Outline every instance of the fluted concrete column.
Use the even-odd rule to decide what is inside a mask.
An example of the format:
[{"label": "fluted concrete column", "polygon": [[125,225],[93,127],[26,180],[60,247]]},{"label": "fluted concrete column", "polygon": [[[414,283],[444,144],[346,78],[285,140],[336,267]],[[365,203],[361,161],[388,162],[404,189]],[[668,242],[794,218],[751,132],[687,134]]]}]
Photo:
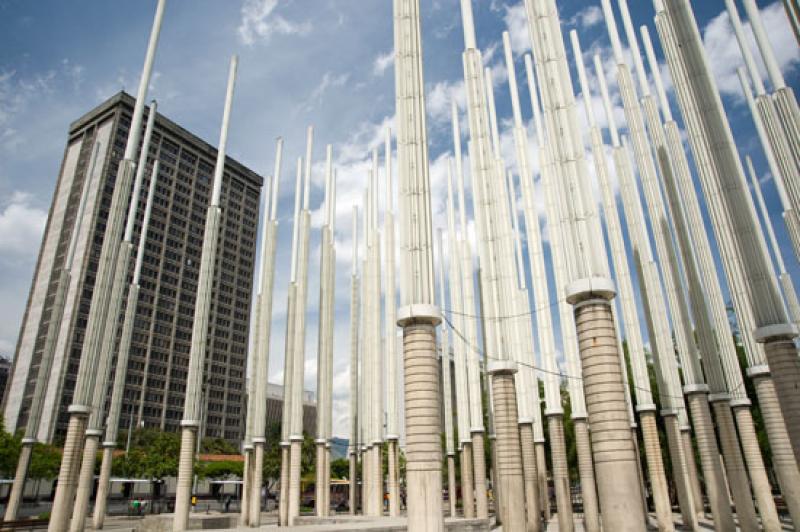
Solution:
[{"label": "fluted concrete column", "polygon": [[584,529],[588,532],[600,532],[600,516],[598,510],[598,505],[597,494],[595,488],[595,480],[591,457],[591,446],[588,426],[585,418],[577,418],[573,420],[574,424],[579,472],[582,489],[584,517]]},{"label": "fluted concrete column", "polygon": [[569,474],[563,428],[563,414],[548,414],[548,428],[550,440],[553,482],[555,491],[559,531],[569,532],[574,529],[573,516],[570,493]]},{"label": "fluted concrete column", "polygon": [[191,506],[194,449],[196,445],[197,431],[198,426],[190,425],[184,425],[182,429],[181,438],[181,449],[179,457],[178,470],[178,483],[176,489],[176,499],[175,506],[176,510],[185,507],[186,511],[176,512],[173,530],[178,531],[186,530],[187,528]]},{"label": "fluted concrete column", "polygon": [[523,469],[523,473],[525,493],[526,521],[527,525],[526,530],[529,532],[537,532],[541,530],[540,501],[538,490],[538,477],[536,469],[536,460],[534,443],[533,438],[533,426],[529,423],[519,425],[519,430]]},{"label": "fluted concrete column", "polygon": [[677,496],[682,518],[683,525],[692,530],[696,530],[698,525],[697,514],[702,512],[702,508],[695,505],[687,457],[684,451],[683,440],[677,414],[671,411],[662,413],[666,433],[672,471],[672,477],[676,487]]},{"label": "fluted concrete column", "polygon": [[468,443],[464,443],[462,448],[461,461],[461,482],[462,504],[463,517],[470,519],[475,517],[475,502],[473,490],[474,489],[473,474],[473,461],[472,444]]},{"label": "fluted concrete column", "polygon": [[525,507],[522,457],[517,426],[517,410],[516,391],[514,383],[515,364],[510,362],[494,362],[489,364],[488,370],[492,380],[495,429],[498,461],[496,465],[500,491],[502,495],[499,512],[501,516],[503,527],[509,530],[525,530]]},{"label": "fluted concrete column", "polygon": [[[659,531],[666,532],[674,530],[671,505],[664,469],[655,416],[655,412],[650,410],[640,412],[639,418],[645,449],[645,454],[658,525]],[[681,485],[681,479],[676,477],[676,485]]]},{"label": "fluted concrete column", "polygon": [[455,456],[451,454],[447,456],[448,484],[448,497],[450,513],[450,517],[457,517],[456,504],[456,496],[455,465]]},{"label": "fluted concrete column", "polygon": [[302,440],[294,439],[290,442],[289,453],[289,488],[288,492],[289,496],[288,507],[288,526],[294,526],[295,520],[299,515],[301,472],[301,458]]},{"label": "fluted concrete column", "polygon": [[289,488],[289,446],[288,442],[281,442],[281,459],[279,503],[279,526],[288,526],[288,510]]},{"label": "fluted concrete column", "polygon": [[[472,460],[474,472],[472,478],[474,486],[475,514],[479,519],[484,519],[488,518],[488,504],[487,485],[484,435],[484,431],[472,431]],[[494,483],[495,487],[498,484]]]},{"label": "fluted concrete column", "polygon": [[403,328],[406,439],[408,531],[442,532],[444,528],[441,499],[441,460],[439,396],[439,371],[436,353],[436,335],[435,328],[436,318],[417,319],[412,316],[403,316],[410,310],[405,307],[399,311],[399,323]]},{"label": "fluted concrete column", "polygon": [[575,310],[575,318],[583,372],[587,411],[592,428],[592,445],[599,497],[604,527],[608,530],[642,530],[646,525],[646,519],[640,502],[641,496],[636,467],[637,458],[629,435],[629,419],[622,380],[615,326],[609,298],[592,297],[592,292],[578,292],[573,289],[567,293],[575,294],[571,300]]},{"label": "fluted concrete column", "polygon": [[104,446],[98,487],[98,491],[93,512],[93,527],[96,529],[102,529],[104,525],[104,521],[107,508],[107,501],[110,490],[110,481],[112,465],[113,447],[109,446]]},{"label": "fluted concrete column", "polygon": [[705,505],[702,487],[700,483],[697,467],[697,463],[694,448],[692,441],[692,435],[691,430],[687,427],[682,427],[680,431],[683,449],[683,453],[688,473],[691,490],[691,494],[696,510],[697,514],[705,514]]},{"label": "fluted concrete column", "polygon": [[325,488],[322,469],[324,468],[325,454],[325,440],[317,440],[316,445],[316,465],[321,470],[317,472],[317,480],[315,484],[315,512],[317,517],[324,517],[324,494]]},{"label": "fluted concrete column", "polygon": [[540,509],[542,510],[545,521],[549,522],[551,516],[548,484],[547,465],[546,450],[544,440],[535,442],[535,448],[537,464],[537,473],[539,486],[540,504]]},{"label": "fluted concrete column", "polygon": [[772,494],[772,490],[767,476],[755,431],[750,408],[746,405],[732,407],[738,430],[744,457],[747,463],[750,479],[761,519],[762,526],[765,531],[778,531],[782,529]]},{"label": "fluted concrete column", "polygon": [[764,424],[769,435],[774,469],[780,488],[794,523],[800,523],[800,474],[788,436],[786,427],[783,421],[782,412],[777,400],[775,388],[770,375],[768,371],[754,373],[751,367],[748,372],[753,380]]},{"label": "fluted concrete column", "polygon": [[706,391],[699,391],[693,392],[691,390],[687,392],[689,406],[694,426],[703,474],[705,481],[705,487],[714,520],[715,530],[734,532],[736,529],[730,505],[730,501],[723,482],[723,471],[718,457],[719,453],[715,442],[714,425],[711,415]]}]

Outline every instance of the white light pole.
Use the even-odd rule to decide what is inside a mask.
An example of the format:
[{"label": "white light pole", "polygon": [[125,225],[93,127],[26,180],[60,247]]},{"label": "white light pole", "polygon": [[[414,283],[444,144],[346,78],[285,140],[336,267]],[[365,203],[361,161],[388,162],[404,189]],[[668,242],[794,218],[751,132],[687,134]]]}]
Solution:
[{"label": "white light pole", "polygon": [[228,130],[238,63],[238,56],[232,56],[230,65],[212,192],[207,211],[198,284],[198,294],[194,316],[183,418],[181,422],[181,448],[179,461],[173,529],[177,532],[187,529],[189,519],[195,448],[202,419],[202,386],[204,379],[204,365],[208,342],[208,329],[213,285],[216,274],[215,265],[222,210],[221,203],[221,193],[225,162]]},{"label": "white light pole", "polygon": [[398,311],[398,325],[403,328],[404,387],[406,432],[408,531],[443,532],[441,467],[439,390],[438,367],[436,352],[436,327],[441,321],[440,309],[435,306],[430,191],[420,25],[419,0],[396,0],[394,4],[395,72],[398,127],[397,136],[399,177],[403,223],[401,305]]}]

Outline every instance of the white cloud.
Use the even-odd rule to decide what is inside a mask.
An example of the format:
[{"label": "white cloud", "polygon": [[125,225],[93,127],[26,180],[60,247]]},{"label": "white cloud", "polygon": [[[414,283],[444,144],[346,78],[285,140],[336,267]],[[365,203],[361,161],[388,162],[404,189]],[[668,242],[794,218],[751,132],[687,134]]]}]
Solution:
[{"label": "white cloud", "polygon": [[[736,70],[743,65],[742,55],[734,34],[727,11],[723,11],[709,22],[702,31],[704,45],[713,74],[722,93],[739,98],[743,98]],[[761,15],[781,70],[785,73],[796,69],[800,61],[800,49],[797,45],[795,38],[780,2],[775,2],[761,10]],[[745,33],[762,76],[766,80],[766,71],[755,43],[750,23],[744,22]]]},{"label": "white cloud", "polygon": [[572,26],[576,26],[582,29],[588,29],[600,23],[603,19],[603,13],[601,8],[596,5],[589,5],[574,15],[567,21],[567,25]]},{"label": "white cloud", "polygon": [[504,18],[504,22],[509,33],[512,49],[517,54],[524,53],[531,49],[530,33],[529,33],[524,3],[520,3],[507,8]]},{"label": "white cloud", "polygon": [[287,35],[307,35],[311,30],[311,23],[307,21],[300,23],[291,22],[282,16],[273,13],[277,7],[279,0],[245,0],[241,10],[241,21],[237,31],[241,42],[247,45],[253,45],[258,39],[267,40],[274,34]]},{"label": "white cloud", "polygon": [[0,254],[4,257],[4,261],[15,260],[29,260],[36,255],[48,214],[44,210],[31,206],[31,196],[22,192],[14,192],[9,200],[2,208],[0,212]]},{"label": "white cloud", "polygon": [[385,73],[388,68],[394,64],[394,50],[389,51],[378,55],[375,59],[373,63],[373,74],[376,76],[381,76]]},{"label": "white cloud", "polygon": [[335,75],[330,72],[326,72],[320,82],[310,95],[307,105],[308,109],[321,102],[326,93],[330,89],[344,86],[350,80],[350,75],[346,73]]}]

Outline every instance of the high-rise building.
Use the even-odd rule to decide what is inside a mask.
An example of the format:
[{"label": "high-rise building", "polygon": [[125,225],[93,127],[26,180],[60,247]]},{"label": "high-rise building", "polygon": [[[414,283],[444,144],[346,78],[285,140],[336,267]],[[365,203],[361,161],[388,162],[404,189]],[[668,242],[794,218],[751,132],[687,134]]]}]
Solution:
[{"label": "high-rise building", "polygon": [[[141,274],[141,288],[119,426],[151,427],[177,432],[182,415],[203,234],[217,149],[161,115],[156,116],[133,241],[138,243],[151,167],[158,158],[160,167]],[[71,277],[38,435],[41,440],[57,439],[66,432],[67,408],[71,403],[103,237],[117,171],[124,150],[134,103],[134,98],[121,91],[70,125],[68,139],[19,336],[3,411],[8,430],[24,427],[29,410],[60,272],[65,260],[84,183],[89,179],[90,191],[78,237]],[[222,220],[210,320],[203,401],[204,435],[239,442],[244,431],[246,360],[260,190],[263,178],[228,156],[226,162],[222,192]],[[93,173],[88,167],[95,142],[101,145]],[[110,381],[106,401],[110,400]]]}]

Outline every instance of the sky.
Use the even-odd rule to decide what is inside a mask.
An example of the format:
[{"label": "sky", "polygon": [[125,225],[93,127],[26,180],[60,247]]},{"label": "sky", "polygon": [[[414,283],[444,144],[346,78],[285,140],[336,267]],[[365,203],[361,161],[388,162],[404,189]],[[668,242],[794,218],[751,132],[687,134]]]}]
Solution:
[{"label": "sky", "polygon": [[[319,244],[325,144],[332,144],[337,172],[337,265],[334,376],[334,435],[349,435],[349,288],[352,257],[352,207],[362,199],[372,150],[379,147],[382,165],[384,134],[394,121],[392,2],[372,0],[169,0],[148,98],[158,99],[159,112],[216,146],[230,54],[239,54],[240,62],[227,153],[264,176],[272,174],[277,136],[285,138],[279,213],[280,222],[269,380],[281,383],[285,321],[290,248],[294,161],[304,153],[307,125],[315,125],[312,199],[313,221],[306,373],[306,389],[316,388],[316,365]],[[12,357],[63,152],[69,123],[121,89],[135,94],[156,1],[112,2],[101,0],[0,0],[0,355]],[[466,133],[462,63],[463,39],[458,0],[428,0],[421,3],[434,227],[444,227],[447,156],[453,152],[449,108],[454,97],[461,109],[462,131]],[[742,61],[722,0],[693,1],[707,51],[741,155],[752,155],[791,275],[798,274],[798,265],[782,223],[777,195],[735,73]],[[511,113],[501,34],[510,30],[524,118],[534,154],[531,113],[521,54],[530,48],[521,0],[474,0],[478,44],[492,72],[503,150],[510,168],[515,169],[510,123]],[[611,88],[617,122],[624,131],[625,125],[614,77],[615,68],[599,0],[558,1],[565,39],[570,28],[578,31],[587,63],[600,52]],[[800,84],[800,52],[779,1],[758,1],[785,80],[795,91]],[[634,24],[647,24],[655,39],[651,2],[631,1]],[[593,105],[602,127],[605,123],[594,76],[589,68]],[[677,118],[679,114],[658,42],[656,50]],[[747,23],[746,28],[763,75],[764,71]],[[579,93],[573,67],[573,84]]]}]

